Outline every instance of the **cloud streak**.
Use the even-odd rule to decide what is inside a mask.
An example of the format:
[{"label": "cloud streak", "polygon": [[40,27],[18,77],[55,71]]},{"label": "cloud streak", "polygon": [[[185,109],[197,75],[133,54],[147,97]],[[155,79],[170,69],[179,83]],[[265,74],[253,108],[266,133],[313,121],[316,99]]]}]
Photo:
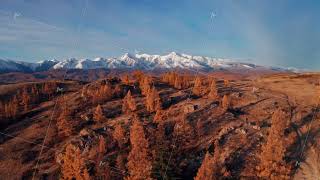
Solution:
[{"label": "cloud streak", "polygon": [[[13,22],[11,16],[0,14],[0,43],[9,47],[11,46],[28,51],[32,54],[32,53],[36,54],[35,57],[39,54],[48,57],[55,57],[66,58],[69,56],[89,56],[95,53],[99,54],[102,50],[109,51],[114,51],[115,48],[120,48],[120,45],[115,45],[110,42],[114,40],[110,37],[106,36],[106,34],[98,31],[85,29],[84,31],[80,30],[78,31],[62,28],[39,21],[25,17],[22,17]],[[53,52],[50,52],[51,48]]]}]

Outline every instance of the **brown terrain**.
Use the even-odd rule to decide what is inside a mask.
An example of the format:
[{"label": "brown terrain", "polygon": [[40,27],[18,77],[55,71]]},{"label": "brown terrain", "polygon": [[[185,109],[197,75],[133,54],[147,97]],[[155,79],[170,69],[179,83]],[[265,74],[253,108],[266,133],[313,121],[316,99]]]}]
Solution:
[{"label": "brown terrain", "polygon": [[100,71],[86,73],[84,78],[75,72],[69,72],[69,76],[63,80],[64,73],[47,72],[37,76],[14,73],[0,75],[0,98],[0,179],[178,179],[319,179],[320,169],[320,125],[318,107],[320,93],[319,84],[320,74],[313,73],[297,74],[292,73],[272,74],[247,74],[242,76],[230,73],[197,74],[175,73],[165,73],[160,76],[135,71],[127,75]]}]

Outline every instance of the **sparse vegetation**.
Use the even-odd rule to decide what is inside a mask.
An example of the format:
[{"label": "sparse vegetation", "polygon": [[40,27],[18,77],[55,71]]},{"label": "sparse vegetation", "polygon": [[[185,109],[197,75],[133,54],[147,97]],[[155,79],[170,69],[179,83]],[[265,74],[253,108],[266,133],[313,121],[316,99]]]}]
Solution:
[{"label": "sparse vegetation", "polygon": [[[62,83],[58,81],[34,83],[22,86],[2,97],[0,105],[1,122],[8,120],[2,131],[14,137],[1,136],[0,152],[7,153],[0,161],[0,176],[10,180],[6,174],[10,174],[7,167],[21,167],[14,176],[17,180],[22,177],[29,177],[41,146],[37,145],[42,142],[50,117],[52,117],[52,125],[48,132],[36,177],[40,178],[63,179],[187,179],[248,179],[252,178],[287,179],[294,176],[297,155],[300,151],[299,140],[305,137],[316,102],[314,95],[316,90],[303,79],[299,79],[300,84],[305,83],[306,90],[302,93],[291,90],[297,83],[285,82],[288,88],[274,83],[274,79],[283,83],[281,76],[263,78],[256,82],[237,79],[226,85],[222,77],[196,76],[191,74],[172,72],[164,73],[161,77],[148,75],[140,71],[136,71],[131,74],[127,73],[116,77],[110,77],[87,83],[73,81]],[[312,143],[317,143],[319,123],[315,121],[309,135]],[[303,156],[306,160],[298,171],[302,177],[309,164],[313,164],[308,153]],[[294,108],[300,115],[292,114],[295,118],[291,118],[290,108]],[[314,152],[308,148],[313,146],[309,143],[306,147],[306,152]],[[262,88],[253,93],[251,87]],[[300,138],[297,134],[293,127],[302,133]],[[64,92],[57,92],[57,87],[63,88]],[[293,107],[290,96],[296,99]],[[54,102],[58,103],[55,111]]]}]

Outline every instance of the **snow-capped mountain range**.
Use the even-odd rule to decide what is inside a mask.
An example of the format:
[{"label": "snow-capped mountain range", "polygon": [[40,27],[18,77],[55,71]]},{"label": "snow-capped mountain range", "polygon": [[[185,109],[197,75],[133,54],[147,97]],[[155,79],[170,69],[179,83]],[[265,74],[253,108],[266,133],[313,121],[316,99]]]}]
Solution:
[{"label": "snow-capped mountain range", "polygon": [[195,56],[184,54],[180,54],[175,52],[171,52],[170,54],[164,55],[135,54],[135,55],[127,53],[122,56],[118,58],[104,58],[100,57],[92,60],[90,59],[81,59],[71,58],[60,61],[55,59],[51,60],[46,60],[35,63],[29,63],[20,61],[4,60],[0,60],[0,72],[33,72],[44,71],[52,69],[98,69],[102,68],[109,69],[136,69],[145,70],[168,69],[177,68],[181,69],[198,70],[204,70],[209,71],[213,70],[234,69],[246,70],[257,69],[267,69],[279,71],[286,70],[282,68],[276,68],[259,66],[254,64],[238,62],[228,59],[215,58],[200,56]]}]

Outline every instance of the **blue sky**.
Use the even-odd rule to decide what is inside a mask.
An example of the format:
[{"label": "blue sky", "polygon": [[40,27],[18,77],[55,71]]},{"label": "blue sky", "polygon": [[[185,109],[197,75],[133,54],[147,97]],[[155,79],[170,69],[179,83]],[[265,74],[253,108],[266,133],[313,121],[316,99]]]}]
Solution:
[{"label": "blue sky", "polygon": [[282,66],[320,70],[320,25],[319,21],[320,15],[320,1],[304,0],[193,0],[96,0],[0,0],[0,58],[8,58],[17,60],[36,61],[54,58],[61,59],[71,57],[86,58],[119,56],[127,52],[140,52],[152,54],[163,54],[173,51],[190,54],[230,58],[265,65]]}]

